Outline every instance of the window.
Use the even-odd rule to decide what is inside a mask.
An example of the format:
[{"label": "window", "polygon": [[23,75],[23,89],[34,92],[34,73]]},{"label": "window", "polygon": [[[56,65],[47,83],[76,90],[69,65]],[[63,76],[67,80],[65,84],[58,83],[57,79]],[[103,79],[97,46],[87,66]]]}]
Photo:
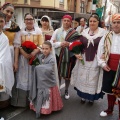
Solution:
[{"label": "window", "polygon": [[27,0],[24,0],[25,5],[27,2]]},{"label": "window", "polygon": [[60,3],[64,3],[64,0],[59,0]]},{"label": "window", "polygon": [[83,13],[85,12],[84,4],[83,0],[80,5],[80,12]]}]

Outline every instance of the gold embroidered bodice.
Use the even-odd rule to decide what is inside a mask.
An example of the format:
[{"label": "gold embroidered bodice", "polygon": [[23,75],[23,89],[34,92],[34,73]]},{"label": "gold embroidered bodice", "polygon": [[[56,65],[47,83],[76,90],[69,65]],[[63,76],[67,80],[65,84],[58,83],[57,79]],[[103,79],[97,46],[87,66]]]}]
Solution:
[{"label": "gold embroidered bodice", "polygon": [[8,37],[9,41],[9,45],[12,46],[14,41],[15,33],[15,32],[4,31],[4,34]]},{"label": "gold embroidered bodice", "polygon": [[29,41],[34,42],[35,45],[40,46],[42,45],[44,41],[43,40],[43,36],[41,35],[34,35],[30,34],[32,35],[22,35],[21,38],[21,44],[26,41]]}]

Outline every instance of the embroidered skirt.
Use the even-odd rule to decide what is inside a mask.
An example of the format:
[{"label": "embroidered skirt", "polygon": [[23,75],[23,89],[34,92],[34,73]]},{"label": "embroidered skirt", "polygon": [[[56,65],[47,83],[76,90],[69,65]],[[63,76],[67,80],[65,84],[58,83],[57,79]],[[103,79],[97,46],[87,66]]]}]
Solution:
[{"label": "embroidered skirt", "polygon": [[[57,111],[62,109],[63,108],[63,104],[59,91],[57,86],[53,87],[51,87],[50,90],[50,96],[49,101],[46,101],[45,105],[43,105],[40,111],[41,114],[51,114],[53,110],[54,111]],[[36,111],[34,106],[31,102],[30,104],[30,108],[31,110]]]}]

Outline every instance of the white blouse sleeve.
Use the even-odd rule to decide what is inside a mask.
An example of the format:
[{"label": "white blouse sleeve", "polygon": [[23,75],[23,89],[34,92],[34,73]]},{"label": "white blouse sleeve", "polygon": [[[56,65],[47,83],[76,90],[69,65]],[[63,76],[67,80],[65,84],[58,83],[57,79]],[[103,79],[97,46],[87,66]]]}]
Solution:
[{"label": "white blouse sleeve", "polygon": [[53,34],[50,41],[55,49],[56,48],[57,48],[61,46],[61,42],[57,42],[59,41],[55,42],[53,41],[57,39],[56,37],[58,29],[56,29]]},{"label": "white blouse sleeve", "polygon": [[21,43],[21,32],[20,31],[15,33],[14,42],[14,47],[20,47]]},{"label": "white blouse sleeve", "polygon": [[104,52],[104,42],[105,36],[103,36],[100,41],[98,48],[97,55],[98,65],[102,67],[106,66],[106,64],[105,60],[101,58]]}]

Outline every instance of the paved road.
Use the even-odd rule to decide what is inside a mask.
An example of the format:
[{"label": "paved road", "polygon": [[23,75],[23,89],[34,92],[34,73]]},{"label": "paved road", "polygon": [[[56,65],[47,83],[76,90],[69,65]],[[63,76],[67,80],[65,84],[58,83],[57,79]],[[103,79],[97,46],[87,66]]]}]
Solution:
[{"label": "paved road", "polygon": [[[42,115],[40,119],[38,120],[118,120],[118,107],[119,106],[115,105],[115,110],[113,115],[103,118],[100,117],[99,114],[103,108],[107,108],[106,95],[103,100],[101,100],[95,101],[94,105],[92,106],[88,104],[88,102],[84,103],[86,104],[81,104],[80,102],[80,98],[76,95],[76,91],[72,88],[74,87],[70,87],[70,96],[71,96],[69,100],[64,100],[63,93],[64,95],[64,88],[61,90],[63,102],[64,103],[64,107],[61,111],[55,112],[54,112],[50,115]],[[9,108],[2,110],[0,110],[0,114],[4,116],[6,119],[4,120],[36,120],[35,116],[35,112],[34,112],[28,109],[30,108],[25,109],[23,108],[19,108],[9,107]]]}]

